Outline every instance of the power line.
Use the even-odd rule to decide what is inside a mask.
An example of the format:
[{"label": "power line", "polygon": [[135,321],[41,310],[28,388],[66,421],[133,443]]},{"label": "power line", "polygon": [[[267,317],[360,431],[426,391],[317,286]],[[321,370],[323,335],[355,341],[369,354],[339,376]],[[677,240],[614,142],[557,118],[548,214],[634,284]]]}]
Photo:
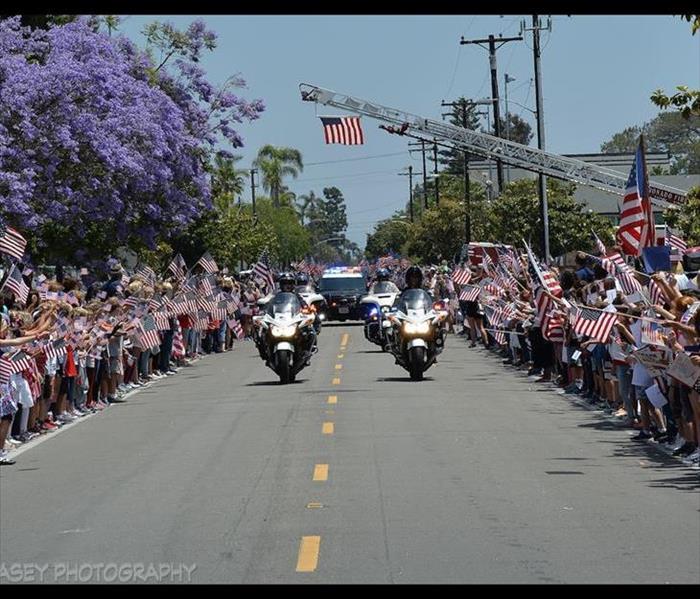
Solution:
[{"label": "power line", "polygon": [[380,174],[384,174],[393,173],[395,169],[390,170],[376,171],[361,173],[357,173],[345,175],[333,175],[315,178],[301,179],[294,181],[294,183],[301,183],[333,179],[344,179],[356,177],[371,176]]},{"label": "power line", "polygon": [[394,153],[384,154],[379,155],[369,156],[354,158],[342,159],[327,161],[308,163],[304,164],[304,167],[328,164],[331,164],[343,162],[358,161],[385,157],[396,156],[404,154],[406,152],[398,152]]}]

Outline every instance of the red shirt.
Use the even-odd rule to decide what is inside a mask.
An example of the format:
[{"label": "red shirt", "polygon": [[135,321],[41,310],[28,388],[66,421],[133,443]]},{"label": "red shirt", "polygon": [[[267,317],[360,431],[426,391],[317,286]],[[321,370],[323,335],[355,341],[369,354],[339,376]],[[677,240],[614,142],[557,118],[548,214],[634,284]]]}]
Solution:
[{"label": "red shirt", "polygon": [[74,377],[78,375],[78,372],[75,364],[73,351],[73,347],[69,344],[66,349],[66,357],[63,370],[64,370],[64,377]]}]

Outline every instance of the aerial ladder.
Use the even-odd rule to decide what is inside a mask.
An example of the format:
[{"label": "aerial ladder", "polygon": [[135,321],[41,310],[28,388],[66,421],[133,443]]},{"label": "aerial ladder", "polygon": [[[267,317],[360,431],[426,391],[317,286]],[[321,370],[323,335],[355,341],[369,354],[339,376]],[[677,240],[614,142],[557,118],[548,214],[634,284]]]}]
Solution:
[{"label": "aerial ladder", "polygon": [[[499,159],[504,163],[530,171],[588,186],[618,195],[624,195],[628,179],[621,173],[611,169],[530,147],[483,133],[470,130],[450,124],[429,119],[400,110],[384,106],[377,103],[308,84],[302,83],[300,87],[302,100],[334,107],[391,124],[382,128],[391,132],[414,137],[483,156],[489,159]],[[649,180],[649,193],[652,203],[663,208],[680,206],[688,200],[685,191]]]}]

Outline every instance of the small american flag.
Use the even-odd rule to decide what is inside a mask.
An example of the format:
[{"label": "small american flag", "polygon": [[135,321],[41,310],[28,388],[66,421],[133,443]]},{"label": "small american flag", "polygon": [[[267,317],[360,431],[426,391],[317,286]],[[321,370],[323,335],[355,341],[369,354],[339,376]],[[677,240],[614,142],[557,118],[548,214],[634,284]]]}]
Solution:
[{"label": "small american flag", "polygon": [[11,375],[31,368],[31,358],[26,354],[20,351],[10,356],[7,354],[0,356],[0,383],[7,383]]},{"label": "small american flag", "polygon": [[178,253],[168,266],[168,270],[172,272],[174,276],[177,280],[181,280],[185,278],[186,274],[186,264],[184,258]]},{"label": "small american flag", "polygon": [[148,266],[144,264],[137,267],[135,271],[135,275],[139,275],[145,279],[145,281],[152,285],[155,283],[156,277],[156,273]]},{"label": "small american flag", "polygon": [[580,310],[572,329],[578,334],[587,336],[592,340],[602,343],[606,343],[611,331],[617,320],[617,312],[603,312],[584,308]]},{"label": "small american flag", "polygon": [[172,353],[175,358],[185,358],[185,350],[181,326],[178,319],[175,319],[176,326],[175,331],[173,337],[173,342]]},{"label": "small american flag", "polygon": [[475,285],[465,285],[459,295],[459,299],[463,301],[467,301],[472,302],[476,301],[481,291],[481,288]]},{"label": "small american flag", "polygon": [[62,339],[58,339],[48,343],[44,348],[44,351],[48,359],[54,359],[60,357],[66,353],[65,341]]},{"label": "small american flag", "polygon": [[26,239],[16,230],[10,227],[4,227],[0,224],[0,252],[7,254],[19,260],[21,260],[24,254],[26,246]]},{"label": "small american flag", "polygon": [[138,339],[140,344],[143,349],[149,349],[160,345],[161,341],[158,332],[156,323],[152,315],[145,315],[139,322],[138,328],[139,330]]},{"label": "small american flag", "polygon": [[665,296],[662,290],[659,286],[654,279],[650,279],[649,284],[649,290],[650,298],[653,304],[658,305],[663,305],[665,301]]},{"label": "small american flag", "polygon": [[240,323],[237,319],[231,319],[226,322],[235,335],[238,340],[243,339],[244,335],[244,331]]},{"label": "small american flag", "polygon": [[360,122],[360,117],[320,117],[322,121],[326,144],[360,145],[364,143],[364,136]]},{"label": "small american flag", "polygon": [[199,260],[196,265],[201,265],[204,270],[209,273],[215,273],[219,271],[219,269],[216,263],[209,252],[207,251]]},{"label": "small american flag", "polygon": [[605,246],[598,236],[597,236],[594,231],[593,234],[595,238],[595,242],[596,248],[599,253],[599,254],[604,256],[606,254],[606,250]]},{"label": "small american flag", "polygon": [[260,280],[266,284],[269,292],[274,291],[274,278],[271,270],[269,266],[266,252],[263,252],[259,260],[255,265],[253,269],[253,275],[254,279]]},{"label": "small american flag", "polygon": [[688,248],[687,243],[683,239],[666,228],[665,246],[667,245],[678,250],[679,253],[683,254]]},{"label": "small american flag", "polygon": [[463,269],[456,269],[452,274],[452,281],[457,285],[464,285],[468,284],[471,279],[472,273],[468,267]]},{"label": "small american flag", "polygon": [[25,283],[20,271],[14,263],[4,283],[0,289],[1,293],[5,288],[13,293],[20,303],[25,304],[27,300],[29,292],[29,289]]}]

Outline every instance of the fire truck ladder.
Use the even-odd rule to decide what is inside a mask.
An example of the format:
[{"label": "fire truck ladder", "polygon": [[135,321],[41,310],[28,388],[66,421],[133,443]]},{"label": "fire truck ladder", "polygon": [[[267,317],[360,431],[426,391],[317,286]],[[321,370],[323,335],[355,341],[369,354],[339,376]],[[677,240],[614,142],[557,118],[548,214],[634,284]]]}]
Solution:
[{"label": "fire truck ladder", "polygon": [[[498,158],[504,163],[549,176],[589,186],[618,195],[624,195],[627,181],[624,175],[614,170],[526,146],[507,140],[442,122],[429,119],[362,99],[303,83],[300,87],[302,100],[334,107],[391,124],[390,132],[403,134],[409,132],[419,138],[441,143],[462,151],[466,151],[492,159]],[[649,186],[650,197],[653,203],[662,207],[679,206],[687,200],[685,191],[650,181]]]}]

